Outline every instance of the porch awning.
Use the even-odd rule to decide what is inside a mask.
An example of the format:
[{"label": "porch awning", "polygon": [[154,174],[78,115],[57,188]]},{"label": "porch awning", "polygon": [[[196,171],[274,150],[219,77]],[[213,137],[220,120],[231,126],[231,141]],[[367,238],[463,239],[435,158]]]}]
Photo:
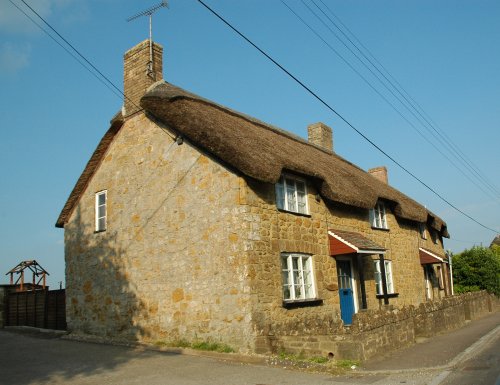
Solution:
[{"label": "porch awning", "polygon": [[385,254],[386,249],[358,233],[353,232],[329,229],[328,231],[330,250],[330,255],[354,254],[352,253],[361,254]]},{"label": "porch awning", "polygon": [[430,264],[447,263],[444,256],[440,256],[434,252],[430,250],[423,248],[419,248],[420,263],[423,265],[426,264]]}]

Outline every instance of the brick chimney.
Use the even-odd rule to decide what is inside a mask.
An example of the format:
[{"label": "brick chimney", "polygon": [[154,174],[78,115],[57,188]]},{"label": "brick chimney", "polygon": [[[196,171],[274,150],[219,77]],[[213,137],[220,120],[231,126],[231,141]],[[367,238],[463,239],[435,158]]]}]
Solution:
[{"label": "brick chimney", "polygon": [[151,63],[151,55],[150,43],[149,39],[140,43],[126,52],[124,55],[124,92],[125,96],[124,105],[124,116],[128,116],[140,110],[140,100],[149,86],[155,82],[163,79],[162,71],[163,67],[162,63],[163,47],[158,44],[153,42],[152,51],[152,61]]},{"label": "brick chimney", "polygon": [[308,141],[313,144],[333,152],[333,142],[332,129],[328,126],[321,122],[317,122],[308,126]]},{"label": "brick chimney", "polygon": [[381,166],[381,167],[372,168],[368,170],[368,174],[369,173],[376,178],[386,184],[388,184],[388,174],[387,169],[385,166]]}]

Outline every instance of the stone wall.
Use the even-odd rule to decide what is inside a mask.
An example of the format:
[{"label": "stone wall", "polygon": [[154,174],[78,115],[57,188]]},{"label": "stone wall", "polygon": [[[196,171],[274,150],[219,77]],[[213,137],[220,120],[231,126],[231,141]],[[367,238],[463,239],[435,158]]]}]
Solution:
[{"label": "stone wall", "polygon": [[[424,247],[443,255],[442,243],[435,244],[421,238],[417,223],[401,220],[393,215],[390,206],[386,207],[389,230],[378,230],[371,227],[368,210],[338,204],[326,203],[318,196],[314,184],[307,181],[309,215],[302,215],[276,210],[274,185],[247,180],[246,199],[241,201],[254,215],[255,238],[247,245],[252,297],[252,318],[257,337],[257,352],[264,353],[286,350],[293,352],[304,351],[311,354],[324,353],[327,346],[333,353],[350,349],[351,342],[345,333],[340,316],[339,294],[337,290],[337,278],[336,259],[330,256],[328,238],[328,229],[336,229],[358,232],[387,249],[385,258],[392,261],[392,266],[395,290],[400,295],[390,299],[390,304],[397,307],[416,306],[426,301],[424,273],[419,257],[419,247]],[[312,254],[318,302],[310,305],[292,308],[283,305],[281,260],[279,255],[284,252],[292,252]],[[384,309],[383,300],[376,297],[373,260],[379,257],[375,255],[363,257],[367,303],[369,310]],[[401,336],[399,346],[403,346],[414,340],[413,328],[405,325],[406,336]],[[361,302],[358,272],[353,264],[357,286],[355,289],[358,310]],[[434,298],[438,298],[445,293],[440,289]]]},{"label": "stone wall", "polygon": [[484,316],[493,311],[498,311],[499,305],[498,298],[490,295],[484,292],[469,293],[423,304],[419,306],[405,306],[401,309],[395,308],[363,311],[355,315],[352,326],[348,328],[339,327],[331,329],[331,334],[321,335],[274,336],[273,342],[278,348],[291,353],[321,356],[333,354],[335,358],[344,359],[365,360],[378,355],[387,353],[414,344],[417,337],[430,337],[457,329],[464,326],[468,320],[473,320]]},{"label": "stone wall", "polygon": [[[67,319],[69,332],[86,333],[113,339],[129,339],[147,341],[209,340],[228,344],[242,352],[255,350],[251,322],[251,290],[246,280],[250,274],[246,251],[249,240],[254,238],[255,215],[239,204],[242,179],[185,142],[179,146],[168,129],[159,127],[139,113],[125,122],[65,227],[65,246],[67,293]],[[107,189],[107,230],[95,233],[95,193]]]}]

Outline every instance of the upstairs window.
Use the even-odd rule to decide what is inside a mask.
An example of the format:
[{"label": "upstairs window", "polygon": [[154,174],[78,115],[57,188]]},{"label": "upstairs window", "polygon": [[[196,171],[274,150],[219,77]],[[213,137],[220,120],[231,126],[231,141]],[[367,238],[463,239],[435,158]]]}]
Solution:
[{"label": "upstairs window", "polygon": [[372,209],[370,211],[370,219],[371,225],[373,228],[384,229],[388,229],[388,227],[385,207],[383,202],[377,202],[376,206]]},{"label": "upstairs window", "polygon": [[107,190],[95,193],[95,231],[98,232],[105,231],[107,224]]},{"label": "upstairs window", "polygon": [[291,301],[313,299],[316,297],[312,263],[312,256],[304,254],[281,253],[282,265],[283,291],[284,301]]},{"label": "upstairs window", "polygon": [[431,233],[433,243],[436,244],[438,244],[439,239],[439,235],[437,231],[433,230]]},{"label": "upstairs window", "polygon": [[282,176],[276,185],[276,202],[278,209],[284,210],[301,214],[308,214],[306,184],[304,180],[288,176]]},{"label": "upstairs window", "polygon": [[[386,278],[387,292],[389,294],[394,294],[394,289],[392,271],[392,262],[388,260],[384,260],[385,274]],[[381,266],[380,260],[374,261],[375,265],[375,279],[376,291],[377,295],[383,295],[382,277]]]},{"label": "upstairs window", "polygon": [[427,234],[426,227],[424,223],[419,223],[419,230],[421,238],[425,240],[426,238],[427,240]]}]

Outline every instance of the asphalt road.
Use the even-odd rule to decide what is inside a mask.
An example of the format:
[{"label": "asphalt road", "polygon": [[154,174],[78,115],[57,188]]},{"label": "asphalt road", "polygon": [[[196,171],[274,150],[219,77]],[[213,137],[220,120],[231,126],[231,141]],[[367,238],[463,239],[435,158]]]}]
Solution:
[{"label": "asphalt road", "polygon": [[278,367],[261,366],[222,361],[210,358],[153,351],[137,348],[87,343],[61,339],[49,333],[6,330],[0,329],[0,385],[37,385],[41,384],[104,385],[112,384],[129,385],[293,385],[341,385],[364,384],[388,385],[392,384],[423,385],[433,378],[437,373],[412,373],[404,376],[404,383],[400,376],[375,374],[359,376],[355,373],[340,377],[335,377],[326,373],[322,374],[307,373]]},{"label": "asphalt road", "polygon": [[452,371],[451,369],[441,383],[443,385],[500,385],[500,336],[496,336],[498,337],[488,342],[478,354],[470,359],[458,365]]},{"label": "asphalt road", "polygon": [[0,385],[74,384],[79,385],[107,385],[111,384],[130,385],[299,385],[347,385],[358,384],[391,385],[401,384],[412,385],[435,385],[439,384],[476,385],[485,384],[494,385],[499,368],[499,338],[493,339],[475,356],[457,366],[457,370],[449,371],[425,369],[411,370],[394,373],[361,373],[354,371],[342,376],[333,376],[327,373],[309,373],[278,367],[262,366],[223,361],[211,358],[148,350],[141,348],[137,348],[80,342],[62,339],[54,334],[31,331],[17,331],[10,329],[0,329]]}]

